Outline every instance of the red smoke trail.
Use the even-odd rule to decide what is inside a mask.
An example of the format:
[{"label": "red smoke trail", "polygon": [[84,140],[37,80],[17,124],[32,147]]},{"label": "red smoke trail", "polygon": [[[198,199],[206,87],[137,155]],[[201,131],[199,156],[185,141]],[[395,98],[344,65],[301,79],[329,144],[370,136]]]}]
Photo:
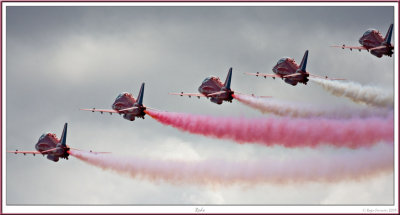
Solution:
[{"label": "red smoke trail", "polygon": [[280,116],[297,117],[301,118],[318,117],[337,118],[341,118],[362,117],[362,118],[374,116],[386,116],[393,115],[393,110],[386,109],[382,108],[374,108],[352,109],[348,107],[334,107],[336,108],[328,107],[323,107],[315,108],[314,106],[301,104],[280,101],[268,98],[260,98],[246,95],[234,94],[233,97],[243,104],[249,106],[258,110],[263,113],[271,113]]},{"label": "red smoke trail", "polygon": [[391,117],[383,118],[350,119],[344,120],[315,118],[311,119],[267,118],[253,119],[209,116],[146,110],[146,113],[163,124],[172,126],[181,130],[196,134],[224,139],[228,139],[236,141],[240,143],[244,142],[257,143],[269,146],[277,144],[287,147],[314,147],[320,145],[332,145],[338,147],[344,147],[357,148],[365,146],[370,146],[379,141],[393,142],[394,129],[393,120]]},{"label": "red smoke trail", "polygon": [[69,151],[71,155],[87,163],[101,168],[104,170],[111,170],[121,174],[125,174],[133,178],[141,178],[156,181],[165,181],[178,185],[184,183],[207,184],[220,184],[227,185],[235,183],[243,183],[251,185],[258,183],[275,183],[280,184],[292,182],[309,182],[313,181],[324,182],[336,182],[342,180],[356,180],[371,177],[381,173],[387,173],[393,171],[393,144],[380,144],[373,147],[356,150],[339,150],[340,153],[328,154],[320,153],[309,156],[296,157],[291,157],[281,160],[276,160],[267,158],[256,161],[245,161],[229,162],[221,160],[206,160],[197,162],[162,160],[153,160],[141,158],[125,157],[120,157],[110,154],[95,154],[87,152],[73,150]]}]

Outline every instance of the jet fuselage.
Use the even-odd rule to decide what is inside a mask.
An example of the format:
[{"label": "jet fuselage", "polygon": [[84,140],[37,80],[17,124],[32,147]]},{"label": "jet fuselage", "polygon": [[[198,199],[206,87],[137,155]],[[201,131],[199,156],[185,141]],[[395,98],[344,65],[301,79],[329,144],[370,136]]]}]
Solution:
[{"label": "jet fuselage", "polygon": [[211,101],[217,104],[222,104],[223,100],[224,101],[232,102],[233,99],[232,94],[233,96],[233,91],[231,90],[227,90],[224,85],[220,80],[218,77],[210,76],[205,79],[199,87],[198,90],[200,93],[206,96],[210,94],[216,93],[221,91],[225,91],[222,93],[214,96],[210,98],[210,102]]},{"label": "jet fuselage", "polygon": [[[44,133],[39,139],[36,145],[35,146],[36,150],[40,152],[44,155],[45,154],[47,154],[47,159],[57,162],[59,158],[63,158],[68,159],[69,154],[68,153],[69,148],[67,147],[63,147],[60,142],[60,141],[56,136],[55,134],[49,133]],[[47,152],[43,152],[48,150],[56,148],[56,150],[54,150]]]},{"label": "jet fuselage", "polygon": [[389,44],[385,41],[385,38],[381,35],[379,31],[374,29],[368,29],[359,40],[359,43],[367,49],[367,50],[375,47],[382,46],[386,46],[386,48],[379,49],[375,50],[371,50],[370,53],[379,58],[380,58],[384,55],[392,56],[393,52],[393,46]]},{"label": "jet fuselage", "polygon": [[283,78],[285,82],[294,86],[298,83],[301,82],[299,83],[307,84],[309,74],[304,71],[300,71],[300,66],[296,64],[296,63],[293,58],[284,57],[286,58],[281,58],[273,68],[272,71],[276,74],[280,76],[295,74],[296,72],[300,72],[304,74],[292,77]]},{"label": "jet fuselage", "polygon": [[123,116],[123,118],[131,121],[135,121],[135,117],[143,118],[144,120],[145,112],[144,114],[145,107],[141,105],[138,105],[136,100],[132,95],[132,94],[125,92],[126,93],[122,93],[117,97],[112,105],[112,109],[115,110],[120,111],[120,110],[132,107],[138,107],[138,108],[131,110],[124,111],[122,112]]}]

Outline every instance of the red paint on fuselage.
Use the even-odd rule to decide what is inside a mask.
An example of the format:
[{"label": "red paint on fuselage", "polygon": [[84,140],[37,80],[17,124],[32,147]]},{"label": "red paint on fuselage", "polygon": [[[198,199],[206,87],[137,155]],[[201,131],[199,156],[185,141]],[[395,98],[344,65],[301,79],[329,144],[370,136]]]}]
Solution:
[{"label": "red paint on fuselage", "polygon": [[131,107],[136,103],[136,99],[131,95],[133,94],[127,93],[126,92],[118,95],[118,97],[117,97],[112,105],[112,109],[117,110],[125,109]]},{"label": "red paint on fuselage", "polygon": [[[36,150],[42,153],[42,154],[46,154],[48,159],[57,162],[60,158],[64,158],[68,159],[68,153],[69,147],[63,148],[60,143],[60,141],[56,136],[55,134],[49,133],[44,133],[39,139],[36,145],[35,146]],[[45,151],[56,148],[58,149],[50,151],[49,152],[45,152]]]},{"label": "red paint on fuselage", "polygon": [[380,46],[384,40],[383,36],[380,33],[380,32],[374,29],[369,29],[371,30],[366,31],[363,35],[359,40],[359,43],[365,47],[368,48],[372,48],[378,46]]},{"label": "red paint on fuselage", "polygon": [[36,150],[40,152],[48,150],[56,147],[56,146],[60,141],[56,136],[55,134],[49,133],[45,133],[39,138],[38,142],[35,146]]},{"label": "red paint on fuselage", "polygon": [[137,104],[136,102],[137,102],[135,98],[129,93],[121,93],[115,100],[112,106],[112,109],[119,111],[123,109],[129,108],[132,107],[139,107],[136,109],[124,111],[120,112],[125,115],[122,116],[124,118],[131,121],[135,120],[135,117],[143,118],[144,119],[145,114],[144,109],[145,111],[145,107]]},{"label": "red paint on fuselage", "polygon": [[281,58],[275,66],[274,65],[273,71],[274,73],[282,76],[287,75],[294,74],[299,67],[294,60],[294,59],[286,57],[287,58]]},{"label": "red paint on fuselage", "polygon": [[227,90],[224,85],[220,80],[218,77],[210,76],[205,79],[199,87],[198,90],[203,95],[207,96],[210,94],[216,93],[221,91],[225,91],[225,92],[214,96],[210,98],[210,102],[211,101],[218,104],[222,104],[223,101],[226,101],[231,102],[233,98],[232,95],[233,95],[233,91],[231,90]]},{"label": "red paint on fuselage", "polygon": [[212,77],[207,77],[202,83],[198,89],[199,92],[205,95],[211,94],[212,93],[218,92],[222,89],[223,85],[223,84],[218,77],[210,76]]},{"label": "red paint on fuselage", "polygon": [[302,75],[294,76],[295,77],[281,78],[285,80],[285,82],[290,84],[294,86],[299,82],[305,84],[308,82],[308,78],[309,74],[305,71],[299,71],[300,66],[291,58],[285,57],[286,58],[281,58],[273,68],[272,71],[276,74],[282,77],[286,75],[296,74],[294,73],[299,72],[303,73]]},{"label": "red paint on fuselage", "polygon": [[380,46],[386,46],[386,48],[379,49],[375,50],[371,50],[371,54],[372,54],[380,58],[384,55],[392,56],[393,52],[393,48],[390,44],[386,44],[384,37],[380,34],[380,32],[374,29],[368,29],[359,40],[359,43],[364,47],[368,49],[369,49]]}]

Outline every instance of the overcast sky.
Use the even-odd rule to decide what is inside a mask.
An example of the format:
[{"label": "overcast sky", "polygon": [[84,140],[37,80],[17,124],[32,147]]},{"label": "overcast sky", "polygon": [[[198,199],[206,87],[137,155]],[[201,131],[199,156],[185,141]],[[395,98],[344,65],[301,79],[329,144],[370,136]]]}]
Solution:
[{"label": "overcast sky", "polygon": [[[316,152],[311,149],[289,149],[248,144],[237,144],[227,140],[219,140],[186,133],[162,125],[149,117],[130,122],[117,115],[109,115],[80,111],[79,108],[109,108],[120,92],[131,92],[136,98],[141,83],[145,81],[144,105],[162,110],[222,116],[270,117],[234,101],[219,106],[206,100],[167,95],[168,92],[196,92],[199,85],[209,75],[219,76],[224,81],[229,68],[233,66],[232,89],[241,92],[274,97],[279,100],[320,105],[358,107],[347,99],[333,96],[314,83],[292,87],[281,80],[264,79],[244,75],[243,72],[257,72],[272,73],[272,68],[281,57],[288,56],[300,62],[305,50],[309,50],[307,71],[314,74],[347,79],[363,84],[377,86],[393,92],[394,62],[397,52],[392,58],[385,56],[380,59],[368,53],[331,48],[330,45],[359,45],[358,40],[368,28],[377,28],[384,36],[390,24],[394,22],[394,7],[12,7],[8,6],[6,13],[7,40],[6,105],[7,150],[34,150],[34,146],[42,133],[51,132],[60,136],[65,122],[69,123],[67,144],[75,148],[159,159],[196,159],[219,158],[227,160],[255,159],[273,155],[284,157]],[[7,204],[243,204],[393,204],[393,173],[357,181],[343,181],[338,183],[270,184],[243,186],[172,185],[165,182],[156,183],[142,179],[134,179],[88,165],[73,157],[55,163],[41,157],[7,154]],[[340,150],[325,149],[320,153],[340,153]]]}]

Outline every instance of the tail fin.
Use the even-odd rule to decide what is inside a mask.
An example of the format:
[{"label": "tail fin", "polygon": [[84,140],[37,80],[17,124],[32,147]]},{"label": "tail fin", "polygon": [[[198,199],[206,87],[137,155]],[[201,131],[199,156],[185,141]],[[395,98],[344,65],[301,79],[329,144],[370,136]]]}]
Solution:
[{"label": "tail fin", "polygon": [[142,105],[143,105],[143,99],[144,87],[145,83],[142,83],[138,96],[137,104]]},{"label": "tail fin", "polygon": [[300,66],[300,71],[305,71],[306,69],[307,62],[308,56],[308,50],[306,50],[306,51],[303,58],[301,63]]},{"label": "tail fin", "polygon": [[391,24],[385,37],[385,42],[390,45],[391,43],[390,44],[391,40],[393,27],[393,24]]},{"label": "tail fin", "polygon": [[61,145],[65,147],[66,147],[66,143],[67,129],[68,123],[65,123],[64,127],[60,141]]},{"label": "tail fin", "polygon": [[232,66],[229,70],[226,80],[224,84],[225,88],[228,90],[230,90],[231,79],[232,75]]}]

